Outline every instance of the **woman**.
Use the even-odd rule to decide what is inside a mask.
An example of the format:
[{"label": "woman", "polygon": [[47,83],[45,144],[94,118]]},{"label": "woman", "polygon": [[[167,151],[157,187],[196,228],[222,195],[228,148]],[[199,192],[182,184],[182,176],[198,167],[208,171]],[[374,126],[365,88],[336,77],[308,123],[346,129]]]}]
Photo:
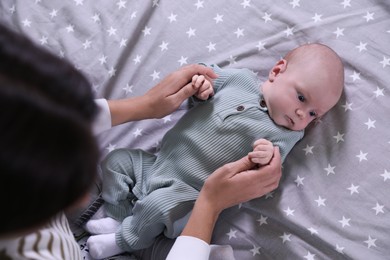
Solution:
[{"label": "woman", "polygon": [[[188,83],[194,74],[203,74],[211,80],[217,76],[211,70],[199,65],[190,65],[172,73],[143,96],[124,100],[108,101],[102,100],[95,102],[88,81],[68,63],[33,45],[28,39],[12,32],[0,25],[0,138],[0,172],[1,176],[0,189],[1,204],[4,210],[0,217],[0,258],[23,259],[82,259],[78,244],[74,239],[63,211],[83,204],[96,176],[96,167],[99,157],[99,151],[94,134],[129,121],[150,118],[160,118],[174,111],[187,98],[191,96],[198,90]],[[227,207],[262,195],[277,187],[281,174],[281,169],[274,163],[257,170],[249,170],[254,166],[244,158],[239,161],[222,167],[210,176],[200,194],[189,222],[170,255],[170,260],[179,257],[184,238],[192,237],[193,241],[185,240],[194,245],[201,240],[207,252],[212,230],[219,213]],[[239,197],[228,196],[231,189],[246,190]],[[280,158],[276,149],[274,161]],[[211,210],[206,215],[203,211],[204,207]]]}]

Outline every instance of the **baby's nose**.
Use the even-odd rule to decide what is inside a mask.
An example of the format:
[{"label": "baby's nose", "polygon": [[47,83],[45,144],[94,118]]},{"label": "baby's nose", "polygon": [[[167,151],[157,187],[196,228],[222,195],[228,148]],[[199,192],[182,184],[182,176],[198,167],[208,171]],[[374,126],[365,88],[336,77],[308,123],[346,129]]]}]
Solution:
[{"label": "baby's nose", "polygon": [[296,113],[299,118],[301,119],[305,118],[305,112],[304,111],[300,109],[296,109]]}]

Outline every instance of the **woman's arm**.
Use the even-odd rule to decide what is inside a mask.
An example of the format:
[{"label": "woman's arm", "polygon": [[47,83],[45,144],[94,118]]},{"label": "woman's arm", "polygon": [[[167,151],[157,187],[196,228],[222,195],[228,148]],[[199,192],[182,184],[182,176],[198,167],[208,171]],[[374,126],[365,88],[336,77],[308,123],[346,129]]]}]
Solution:
[{"label": "woman's arm", "polygon": [[199,90],[191,82],[192,77],[197,74],[204,75],[210,82],[218,76],[213,71],[213,70],[202,65],[193,64],[193,65],[186,66],[170,74],[166,77],[158,84],[142,96],[118,100],[109,100],[108,103],[111,114],[111,120],[112,126],[118,125],[126,122],[152,118],[161,118],[171,113],[177,109],[184,100],[195,94]]}]

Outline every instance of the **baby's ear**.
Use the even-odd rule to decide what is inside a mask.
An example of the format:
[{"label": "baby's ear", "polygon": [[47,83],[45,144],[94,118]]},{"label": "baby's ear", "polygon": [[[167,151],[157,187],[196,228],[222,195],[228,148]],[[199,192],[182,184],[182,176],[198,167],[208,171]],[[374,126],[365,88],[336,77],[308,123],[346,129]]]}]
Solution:
[{"label": "baby's ear", "polygon": [[276,77],[281,73],[285,71],[287,67],[287,60],[283,59],[280,59],[270,71],[269,74],[269,81],[273,82],[275,78]]}]

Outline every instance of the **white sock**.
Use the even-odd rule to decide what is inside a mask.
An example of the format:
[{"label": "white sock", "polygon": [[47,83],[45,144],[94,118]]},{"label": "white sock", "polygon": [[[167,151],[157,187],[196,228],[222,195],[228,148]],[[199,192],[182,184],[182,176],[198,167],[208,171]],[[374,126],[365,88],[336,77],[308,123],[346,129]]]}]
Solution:
[{"label": "white sock", "polygon": [[84,228],[91,234],[102,234],[115,233],[120,225],[121,223],[112,218],[108,217],[99,219],[91,220],[90,220],[86,223]]},{"label": "white sock", "polygon": [[89,254],[95,259],[102,259],[126,252],[117,246],[115,237],[115,233],[109,233],[111,234],[107,234],[92,236],[87,240],[87,245],[89,250]]}]

